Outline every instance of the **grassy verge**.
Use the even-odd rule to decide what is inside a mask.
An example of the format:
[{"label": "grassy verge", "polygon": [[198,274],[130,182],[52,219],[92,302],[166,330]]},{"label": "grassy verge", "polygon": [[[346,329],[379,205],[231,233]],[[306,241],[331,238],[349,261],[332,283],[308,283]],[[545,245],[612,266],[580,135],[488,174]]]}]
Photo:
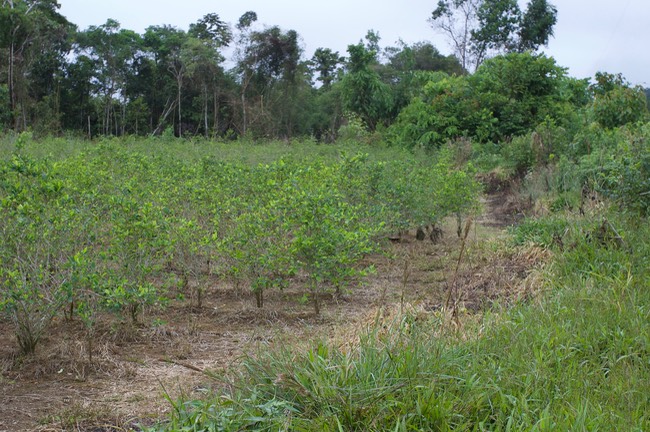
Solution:
[{"label": "grassy verge", "polygon": [[597,237],[600,221],[571,220],[547,276],[545,295],[502,313],[485,314],[478,323],[466,324],[462,335],[449,330],[443,319],[434,315],[427,319],[403,314],[388,325],[379,325],[362,337],[359,344],[345,351],[322,342],[307,352],[270,352],[245,360],[244,367],[225,392],[200,401],[175,401],[172,417],[160,430],[361,430],[365,431],[450,430],[605,430],[647,430],[650,425],[650,269],[650,231],[646,223],[609,215],[609,223],[616,227],[624,242]]}]

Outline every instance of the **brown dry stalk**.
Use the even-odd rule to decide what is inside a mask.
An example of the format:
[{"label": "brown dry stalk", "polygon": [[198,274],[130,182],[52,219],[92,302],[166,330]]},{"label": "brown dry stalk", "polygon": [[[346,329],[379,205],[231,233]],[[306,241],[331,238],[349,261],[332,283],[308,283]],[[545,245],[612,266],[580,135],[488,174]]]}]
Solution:
[{"label": "brown dry stalk", "polygon": [[192,365],[179,362],[169,359],[163,358],[159,358],[158,361],[166,363],[169,363],[184,367],[207,375],[206,371],[197,367]]},{"label": "brown dry stalk", "polygon": [[448,309],[450,304],[451,298],[455,287],[456,289],[456,297],[454,300],[454,305],[453,316],[457,316],[457,301],[458,295],[457,282],[457,278],[461,262],[464,256],[467,240],[473,222],[473,218],[468,218],[465,224],[463,235],[461,243],[461,247],[459,255],[456,264],[452,280],[449,287],[447,298],[445,304],[445,309]]},{"label": "brown dry stalk", "polygon": [[400,301],[400,313],[402,313],[404,307],[405,295],[406,288],[410,274],[410,269],[409,265],[410,257],[407,257],[404,262],[404,265],[402,281],[402,289]]}]

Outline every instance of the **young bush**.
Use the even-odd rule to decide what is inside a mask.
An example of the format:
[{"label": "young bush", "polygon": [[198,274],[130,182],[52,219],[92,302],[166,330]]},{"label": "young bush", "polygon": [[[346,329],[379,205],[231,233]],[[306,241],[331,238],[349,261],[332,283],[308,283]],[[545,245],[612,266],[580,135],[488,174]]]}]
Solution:
[{"label": "young bush", "polygon": [[0,308],[13,321],[20,351],[26,355],[33,352],[49,323],[69,298],[65,288],[72,271],[68,264],[71,257],[84,247],[81,242],[83,230],[75,224],[78,214],[67,206],[68,197],[63,181],[59,178],[52,165],[45,161],[39,162],[17,152],[9,162],[0,165],[0,230],[3,240],[0,245]]},{"label": "young bush", "polygon": [[648,114],[646,94],[644,90],[641,86],[631,87],[621,75],[615,75],[604,73],[596,73],[596,84],[591,87],[595,95],[591,108],[593,112],[594,118],[604,129],[611,129],[647,119]]},{"label": "young bush", "polygon": [[643,215],[648,215],[650,211],[650,151],[647,145],[647,140],[650,136],[650,124],[644,124],[637,127],[628,127],[612,130],[606,134],[611,137],[610,145],[582,158],[579,164],[579,171],[583,177],[583,183],[589,187],[615,200],[621,207]]}]

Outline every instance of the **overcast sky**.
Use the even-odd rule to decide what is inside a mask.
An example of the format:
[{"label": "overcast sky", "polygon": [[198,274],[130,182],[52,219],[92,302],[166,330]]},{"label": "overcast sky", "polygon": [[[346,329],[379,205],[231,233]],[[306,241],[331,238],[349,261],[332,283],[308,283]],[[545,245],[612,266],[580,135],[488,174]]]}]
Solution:
[{"label": "overcast sky", "polygon": [[[316,48],[327,47],[346,55],[347,45],[357,43],[370,28],[379,32],[382,47],[394,45],[400,38],[406,42],[431,41],[442,53],[451,53],[445,37],[433,31],[427,20],[436,4],[437,0],[239,0],[235,1],[203,0],[115,0],[108,1],[80,0],[59,0],[62,14],[82,29],[104,23],[109,18],[116,19],[125,28],[141,33],[150,25],[171,24],[186,31],[189,25],[208,13],[216,13],[226,22],[235,23],[244,12],[251,10],[257,13],[259,23],[270,26],[277,25],[286,30],[295,29],[302,38],[305,57],[310,58]],[[598,71],[621,73],[632,83],[650,86],[650,0],[551,0],[558,10],[558,23],[555,28],[555,36],[544,51],[555,58],[560,66],[568,67],[570,75],[580,78],[592,77]]]}]

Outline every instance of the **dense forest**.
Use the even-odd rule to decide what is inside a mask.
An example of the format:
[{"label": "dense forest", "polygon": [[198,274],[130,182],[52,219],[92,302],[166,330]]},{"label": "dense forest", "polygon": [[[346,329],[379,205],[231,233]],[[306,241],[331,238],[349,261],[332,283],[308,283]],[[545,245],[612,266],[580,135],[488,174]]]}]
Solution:
[{"label": "dense forest", "polygon": [[[457,136],[466,136],[492,142],[523,132],[546,118],[565,122],[567,110],[584,106],[607,90],[628,85],[621,77],[601,75],[596,86],[568,77],[565,69],[536,51],[552,37],[558,10],[545,0],[533,0],[521,11],[515,0],[451,2],[442,0],[428,18],[433,28],[449,37],[454,55],[444,55],[428,41],[381,48],[380,34],[370,29],[364,39],[349,45],[346,54],[323,47],[305,54],[297,31],[259,24],[257,13],[246,11],[235,24],[224,22],[216,12],[204,15],[185,30],[168,25],[149,26],[142,34],[124,28],[115,19],[83,30],[60,14],[57,0],[3,1],[0,13],[0,106],[0,130],[32,131],[38,135],[72,133],[81,136],[171,134],[181,136],[276,138],[308,137],[326,141],[337,139],[341,126],[352,125],[353,131],[384,132],[391,140],[430,147]],[[628,90],[635,94],[640,104],[641,89]],[[463,28],[454,27],[460,21],[467,23]],[[606,119],[618,123],[629,119]]]}]

